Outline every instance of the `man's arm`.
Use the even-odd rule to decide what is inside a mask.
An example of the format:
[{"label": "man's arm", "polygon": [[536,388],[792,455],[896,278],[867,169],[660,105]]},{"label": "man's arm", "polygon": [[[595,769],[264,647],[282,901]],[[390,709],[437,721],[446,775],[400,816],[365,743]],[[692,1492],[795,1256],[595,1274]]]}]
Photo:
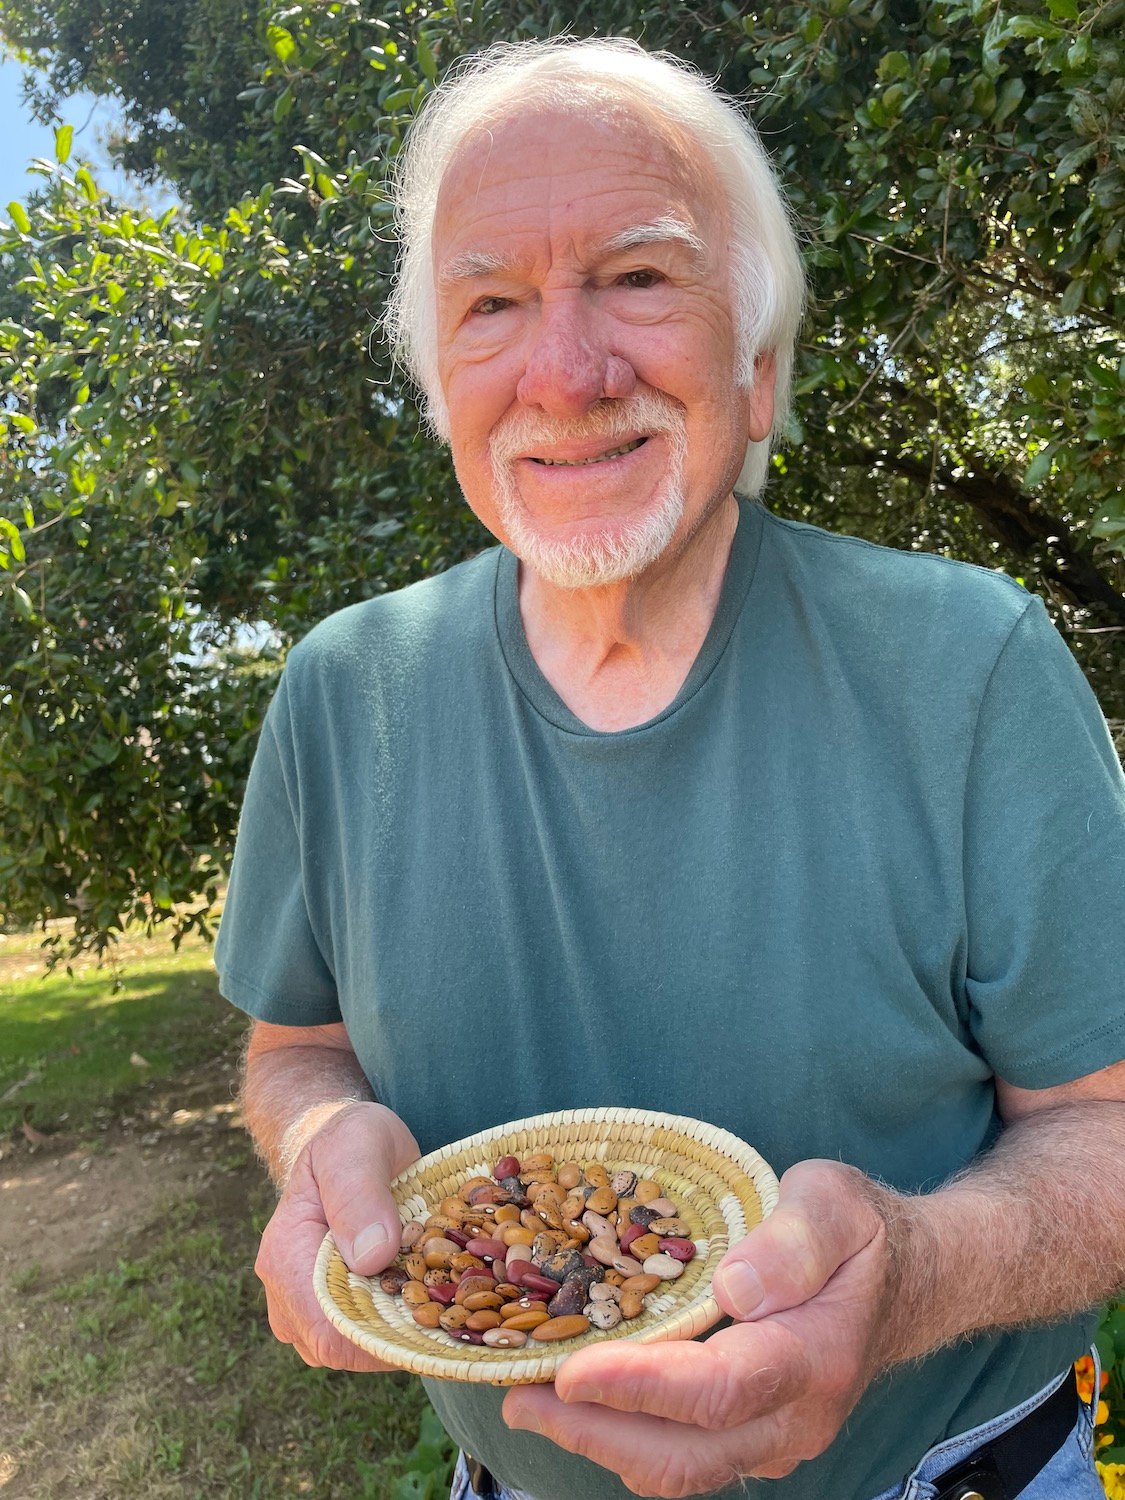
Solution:
[{"label": "man's arm", "polygon": [[245,1055],[241,1098],[245,1120],[258,1150],[280,1192],[278,1206],[263,1235],[255,1269],[266,1290],[271,1328],[280,1341],[293,1344],[307,1364],[367,1371],[390,1369],[342,1337],[325,1318],[311,1286],[313,1266],[328,1227],[350,1269],[370,1276],[391,1262],[399,1247],[400,1218],[387,1184],[419,1156],[417,1144],[401,1119],[374,1099],[342,1025],[300,1028],[256,1022]]},{"label": "man's arm", "polygon": [[565,1362],[553,1387],[523,1388],[505,1398],[504,1415],[510,1426],[534,1430],[616,1472],[639,1494],[670,1497],[706,1493],[742,1476],[781,1477],[828,1447],[869,1382],[888,1365],[917,1357],[973,1331],[1060,1319],[1111,1298],[1125,1280],[1125,1062],[1060,1088],[1034,1092],[998,1085],[1000,1108],[1010,1122],[990,1153],[934,1194],[913,1197],[894,1193],[838,1162],[803,1162],[786,1172],[776,1212],[728,1253],[715,1276],[715,1290],[722,1309],[741,1322],[703,1342],[646,1346],[619,1342],[581,1350]]}]

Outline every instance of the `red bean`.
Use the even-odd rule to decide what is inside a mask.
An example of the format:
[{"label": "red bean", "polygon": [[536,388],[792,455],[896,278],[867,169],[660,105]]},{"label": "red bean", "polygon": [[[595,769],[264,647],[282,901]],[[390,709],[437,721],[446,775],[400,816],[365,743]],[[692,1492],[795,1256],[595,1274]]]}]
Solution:
[{"label": "red bean", "polygon": [[646,1227],[640,1224],[632,1223],[620,1234],[620,1244],[622,1252],[627,1252],[634,1241],[647,1233]]},{"label": "red bean", "polygon": [[666,1237],[659,1240],[659,1251],[668,1254],[677,1260],[685,1263],[691,1261],[696,1255],[696,1246],[692,1240],[678,1237]]},{"label": "red bean", "polygon": [[448,1282],[429,1286],[428,1291],[431,1299],[444,1305],[452,1304],[458,1290],[457,1283]]},{"label": "red bean", "polygon": [[483,1236],[473,1239],[471,1253],[487,1262],[491,1262],[498,1259],[502,1261],[506,1256],[508,1247],[501,1241],[490,1237]]},{"label": "red bean", "polygon": [[493,1169],[493,1176],[499,1181],[505,1178],[518,1177],[520,1172],[520,1162],[514,1155],[506,1155],[498,1160]]}]

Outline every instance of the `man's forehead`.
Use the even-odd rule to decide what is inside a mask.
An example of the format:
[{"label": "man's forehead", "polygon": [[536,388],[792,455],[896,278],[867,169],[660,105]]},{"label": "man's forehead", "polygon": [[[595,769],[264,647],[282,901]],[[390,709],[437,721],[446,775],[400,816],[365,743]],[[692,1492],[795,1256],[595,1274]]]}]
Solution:
[{"label": "man's forehead", "polygon": [[570,109],[540,109],[521,113],[467,134],[445,174],[438,197],[434,241],[435,260],[442,282],[503,268],[505,252],[489,248],[490,231],[502,237],[514,229],[534,232],[546,229],[544,218],[564,212],[587,223],[586,250],[608,253],[666,241],[679,245],[698,258],[705,254],[704,232],[715,216],[717,189],[711,173],[692,160],[686,141],[670,124],[645,112],[617,110],[613,118]]}]

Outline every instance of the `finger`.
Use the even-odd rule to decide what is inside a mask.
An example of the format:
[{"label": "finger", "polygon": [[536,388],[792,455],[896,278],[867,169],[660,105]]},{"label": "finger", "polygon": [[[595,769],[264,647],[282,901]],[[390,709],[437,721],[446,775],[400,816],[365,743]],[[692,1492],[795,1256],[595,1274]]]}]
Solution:
[{"label": "finger", "polygon": [[565,1361],[556,1376],[555,1393],[563,1403],[595,1403],[619,1412],[642,1413],[714,1432],[728,1430],[771,1413],[800,1396],[808,1388],[811,1372],[808,1351],[789,1328],[781,1324],[764,1323],[722,1330],[705,1341],[648,1345],[608,1344],[579,1350]]},{"label": "finger", "polygon": [[329,1159],[320,1160],[321,1153],[310,1151],[306,1167],[314,1181],[322,1213],[349,1270],[370,1277],[385,1268],[399,1251],[401,1240],[401,1221],[399,1211],[388,1185],[389,1178],[384,1168],[372,1160],[373,1152],[365,1148],[364,1133],[357,1131],[354,1150],[334,1149]]},{"label": "finger", "polygon": [[758,1318],[803,1304],[819,1293],[841,1265],[864,1249],[885,1228],[866,1178],[854,1169],[824,1160],[798,1163],[783,1176],[778,1208],[725,1255],[714,1273],[713,1289],[720,1306],[729,1316],[740,1319]]},{"label": "finger", "polygon": [[748,1475],[765,1474],[776,1466],[777,1431],[773,1417],[731,1433],[710,1433],[644,1414],[621,1414],[596,1403],[571,1405],[561,1403],[548,1386],[524,1386],[506,1396],[502,1415],[510,1428],[540,1433],[567,1451],[579,1454],[620,1476],[625,1486],[638,1495],[667,1497],[671,1500],[713,1492]]}]

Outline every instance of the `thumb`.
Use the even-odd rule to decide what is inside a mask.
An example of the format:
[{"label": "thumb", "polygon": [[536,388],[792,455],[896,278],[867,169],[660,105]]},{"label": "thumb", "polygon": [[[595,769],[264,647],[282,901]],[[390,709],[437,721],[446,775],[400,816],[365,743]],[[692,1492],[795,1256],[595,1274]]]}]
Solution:
[{"label": "thumb", "polygon": [[385,1131],[377,1128],[380,1122],[353,1118],[350,1130],[344,1126],[314,1138],[309,1151],[309,1166],[315,1181],[326,1220],[348,1269],[362,1275],[372,1276],[390,1264],[400,1249],[402,1228],[399,1210],[388,1185],[397,1164],[393,1152],[398,1143],[389,1141]]},{"label": "thumb", "polygon": [[799,1306],[816,1296],[845,1262],[864,1249],[886,1226],[875,1206],[874,1186],[858,1170],[831,1161],[806,1161],[793,1166],[781,1179],[779,1203],[774,1212],[728,1252],[715,1270],[713,1288],[718,1303],[727,1315],[745,1322]]}]

